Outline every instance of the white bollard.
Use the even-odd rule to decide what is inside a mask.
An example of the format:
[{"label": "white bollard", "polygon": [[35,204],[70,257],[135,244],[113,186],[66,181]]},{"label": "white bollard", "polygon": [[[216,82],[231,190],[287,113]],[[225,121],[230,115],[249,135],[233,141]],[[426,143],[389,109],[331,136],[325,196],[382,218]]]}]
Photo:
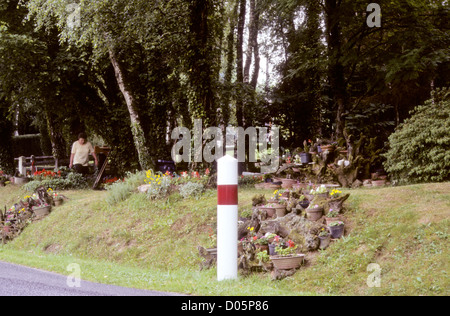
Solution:
[{"label": "white bollard", "polygon": [[238,211],[238,160],[228,155],[217,160],[217,187],[218,195],[217,218],[217,275],[218,281],[229,279],[237,279],[238,269],[237,265]]}]

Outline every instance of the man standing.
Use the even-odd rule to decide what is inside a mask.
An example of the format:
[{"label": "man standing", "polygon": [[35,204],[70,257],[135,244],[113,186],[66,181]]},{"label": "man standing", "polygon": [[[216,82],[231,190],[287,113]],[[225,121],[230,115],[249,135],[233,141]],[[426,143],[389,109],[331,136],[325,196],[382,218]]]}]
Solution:
[{"label": "man standing", "polygon": [[94,151],[94,149],[91,143],[87,141],[87,135],[84,133],[79,133],[77,141],[73,143],[72,148],[69,168],[74,168],[76,172],[80,173],[85,175],[89,173],[89,169],[88,165],[89,159],[89,154],[93,155],[95,162],[95,166],[99,167],[98,166],[98,162],[97,157]]}]

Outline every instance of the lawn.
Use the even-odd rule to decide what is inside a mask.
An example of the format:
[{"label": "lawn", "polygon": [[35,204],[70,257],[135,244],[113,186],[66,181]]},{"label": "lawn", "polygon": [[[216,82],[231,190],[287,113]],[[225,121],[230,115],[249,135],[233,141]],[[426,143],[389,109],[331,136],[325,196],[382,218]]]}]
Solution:
[{"label": "lawn", "polygon": [[[4,246],[0,246],[0,260],[22,264],[69,275],[66,267],[72,263],[80,264],[83,279],[104,283],[148,289],[200,295],[449,295],[449,253],[447,248],[450,208],[450,183],[439,183],[394,187],[345,190],[351,193],[345,214],[346,237],[333,243],[328,249],[308,254],[306,264],[296,274],[281,281],[272,281],[268,273],[256,273],[246,277],[240,276],[237,281],[216,282],[216,270],[199,271],[200,259],[197,249],[198,245],[207,246],[211,243],[210,234],[216,227],[216,192],[210,189],[199,199],[183,199],[177,192],[165,200],[149,201],[144,194],[134,193],[126,200],[111,206],[105,201],[108,192],[85,190],[63,192],[70,199],[44,219],[28,226],[18,238]],[[0,204],[9,206],[26,194],[21,188],[10,185],[0,189]],[[247,187],[239,190],[239,211],[251,209],[251,197],[261,191]],[[377,272],[380,277],[380,287],[369,287],[368,283]],[[369,264],[377,264],[378,270],[371,270]],[[269,196],[272,191],[262,191]]]}]

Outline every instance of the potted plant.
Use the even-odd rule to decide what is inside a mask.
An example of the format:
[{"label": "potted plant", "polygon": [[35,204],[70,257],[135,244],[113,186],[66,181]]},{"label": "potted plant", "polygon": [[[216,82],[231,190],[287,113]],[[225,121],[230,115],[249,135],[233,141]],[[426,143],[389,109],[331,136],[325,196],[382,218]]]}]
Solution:
[{"label": "potted plant", "polygon": [[283,209],[286,210],[286,208],[284,205],[277,203],[269,203],[260,207],[259,208],[266,211],[268,217],[273,217],[277,212],[277,211],[281,214],[283,211]]},{"label": "potted plant", "polygon": [[328,226],[329,229],[331,234],[331,237],[335,239],[338,239],[342,237],[344,233],[344,222],[340,221],[337,221],[330,223]]},{"label": "potted plant", "polygon": [[308,199],[303,195],[302,194],[299,198],[299,202],[300,206],[304,209],[308,208],[308,207],[310,203]]},{"label": "potted plant", "polygon": [[319,248],[323,250],[327,248],[329,245],[331,241],[331,236],[329,232],[329,231],[324,228],[322,228],[319,234],[319,239],[320,241]]},{"label": "potted plant", "polygon": [[288,243],[288,247],[284,248],[280,246],[276,247],[277,255],[270,257],[274,265],[277,270],[287,270],[296,269],[300,267],[303,262],[305,255],[296,253],[297,247],[293,241],[289,240]]},{"label": "potted plant", "polygon": [[[269,236],[268,235],[269,245],[269,254],[272,256],[277,255],[276,248],[282,246],[280,247],[284,247],[284,241],[280,236],[273,234]],[[272,241],[269,240],[273,239],[272,240]]]},{"label": "potted plant", "polygon": [[320,206],[316,204],[310,204],[306,210],[306,214],[308,219],[312,221],[316,221],[320,219],[323,215],[323,207]]},{"label": "potted plant", "polygon": [[342,191],[337,189],[333,189],[329,194],[332,199],[334,199],[338,198],[342,196]]},{"label": "potted plant", "polygon": [[35,206],[33,206],[32,209],[34,213],[36,218],[39,219],[46,216],[50,214],[51,209],[51,205],[49,205],[46,203]]},{"label": "potted plant", "polygon": [[52,192],[54,191],[48,193],[52,193],[50,195],[52,198],[55,206],[60,206],[63,202],[63,197],[57,192]]},{"label": "potted plant", "polygon": [[328,198],[329,194],[329,193],[325,185],[323,183],[322,185],[315,189],[311,189],[310,194],[312,194],[312,195],[324,198]]},{"label": "potted plant", "polygon": [[253,241],[257,249],[262,252],[265,251],[269,252],[269,242],[266,236],[261,236],[263,237],[257,238],[257,239]]},{"label": "potted plant", "polygon": [[332,209],[330,209],[328,213],[325,217],[326,223],[328,225],[332,223],[333,222],[342,220],[341,219],[341,218],[338,212],[339,211],[335,211]]}]

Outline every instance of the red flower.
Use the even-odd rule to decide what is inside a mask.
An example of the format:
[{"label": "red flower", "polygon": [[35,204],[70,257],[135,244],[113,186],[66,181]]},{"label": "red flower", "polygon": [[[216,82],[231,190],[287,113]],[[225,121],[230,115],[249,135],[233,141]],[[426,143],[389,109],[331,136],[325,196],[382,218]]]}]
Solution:
[{"label": "red flower", "polygon": [[295,247],[295,243],[291,240],[288,241],[289,248],[294,248]]}]

